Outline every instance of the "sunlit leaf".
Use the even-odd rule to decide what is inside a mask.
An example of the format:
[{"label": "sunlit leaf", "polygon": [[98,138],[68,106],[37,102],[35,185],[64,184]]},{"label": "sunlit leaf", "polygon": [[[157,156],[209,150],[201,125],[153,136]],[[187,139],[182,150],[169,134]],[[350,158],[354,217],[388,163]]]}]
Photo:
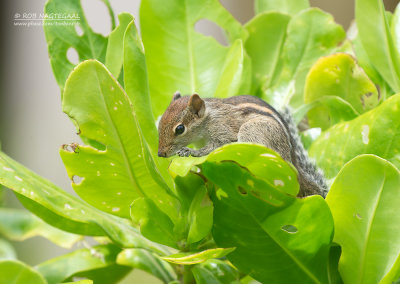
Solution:
[{"label": "sunlit leaf", "polygon": [[285,14],[294,15],[301,11],[301,10],[309,8],[309,1],[307,0],[255,0],[255,10],[257,14],[268,11],[278,11]]},{"label": "sunlit leaf", "polygon": [[315,158],[318,165],[324,170],[325,174],[328,178],[333,178],[339,171],[344,164],[358,155],[368,153],[377,155],[390,161],[397,166],[400,167],[400,139],[398,139],[400,132],[400,95],[394,95],[377,107],[350,121],[340,123],[335,125],[322,133],[320,137],[314,141],[310,148],[310,155]]},{"label": "sunlit leaf", "polygon": [[218,0],[173,0],[169,1],[157,0],[141,0],[140,17],[141,31],[146,52],[146,57],[149,74],[150,90],[152,107],[155,117],[161,115],[167,107],[174,92],[179,90],[184,94],[191,94],[197,91],[201,96],[211,97],[215,93],[229,48],[221,45],[213,38],[205,36],[195,31],[195,25],[199,20],[206,19],[216,23],[225,31],[231,43],[236,39],[245,37],[245,32],[242,27],[227,10],[225,10]]},{"label": "sunlit leaf", "polygon": [[394,276],[400,271],[400,227],[396,225],[400,223],[400,208],[398,202],[400,198],[400,172],[390,163],[378,157],[371,155],[362,155],[347,163],[341,170],[333,183],[326,199],[331,209],[335,225],[335,234],[334,241],[342,247],[342,253],[339,263],[339,271],[345,283],[391,283],[398,279]]},{"label": "sunlit leaf", "polygon": [[0,260],[0,269],[1,273],[0,284],[7,284],[11,283],[16,284],[47,284],[47,283],[43,276],[34,269],[23,263],[19,261],[13,260]]},{"label": "sunlit leaf", "polygon": [[163,257],[161,258],[171,263],[185,265],[190,265],[195,264],[202,263],[210,259],[223,257],[229,254],[235,250],[235,248],[217,248],[213,249],[210,249],[203,251],[195,253],[180,253],[168,256]]},{"label": "sunlit leaf", "polygon": [[[156,201],[163,200],[164,204],[159,204],[160,208],[171,216],[175,215],[174,198],[168,194],[170,190],[157,169],[145,139],[144,139],[134,111],[132,111],[129,100],[119,85],[102,64],[93,60],[82,62],[72,73],[66,84],[63,100],[63,109],[77,124],[82,139],[87,142],[89,146],[80,146],[74,145],[61,149],[60,153],[69,175],[73,182],[72,185],[77,194],[90,204],[106,212],[123,217],[129,218],[129,206],[137,197],[146,196]],[[74,178],[78,178],[77,182]]]}]

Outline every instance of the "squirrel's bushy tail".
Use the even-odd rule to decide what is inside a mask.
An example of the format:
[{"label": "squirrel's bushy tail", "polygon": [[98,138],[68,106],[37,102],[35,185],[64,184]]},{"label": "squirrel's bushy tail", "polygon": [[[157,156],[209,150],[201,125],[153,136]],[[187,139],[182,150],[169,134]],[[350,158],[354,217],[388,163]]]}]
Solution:
[{"label": "squirrel's bushy tail", "polygon": [[287,126],[291,137],[292,153],[294,156],[295,161],[293,161],[296,165],[298,169],[307,181],[318,186],[318,193],[324,197],[325,197],[328,191],[328,187],[322,170],[318,168],[308,155],[308,153],[305,149],[301,141],[296,124],[293,120],[292,112],[286,106],[280,113],[283,120]]}]

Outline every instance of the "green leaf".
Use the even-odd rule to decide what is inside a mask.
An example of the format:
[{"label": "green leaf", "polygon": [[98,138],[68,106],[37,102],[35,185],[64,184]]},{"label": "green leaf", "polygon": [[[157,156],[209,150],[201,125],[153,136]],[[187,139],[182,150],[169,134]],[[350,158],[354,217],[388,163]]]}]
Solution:
[{"label": "green leaf", "polygon": [[383,101],[388,97],[393,94],[393,92],[387,83],[382,77],[373,65],[360,39],[357,27],[355,21],[350,29],[354,30],[350,33],[354,33],[354,35],[348,35],[354,38],[351,41],[354,52],[356,56],[358,65],[365,71],[368,76],[379,88],[379,93]]},{"label": "green leaf", "polygon": [[[347,102],[359,113],[363,113],[377,106],[379,102],[379,94],[373,82],[372,83],[362,69],[358,67],[353,57],[347,54],[341,53],[336,54],[321,58],[313,66],[307,76],[304,98],[305,103],[310,103],[326,96],[337,96],[343,99]],[[320,127],[323,129],[329,128],[332,124],[331,114],[327,113],[329,106],[321,106],[313,109],[308,113],[308,120],[311,127]]]},{"label": "green leaf", "polygon": [[324,96],[319,98],[308,104],[304,104],[295,111],[293,115],[296,123],[300,123],[307,113],[315,109],[319,110],[323,109],[325,112],[323,115],[321,112],[321,121],[314,122],[315,126],[324,129],[343,121],[348,121],[354,119],[360,114],[354,109],[352,105],[340,97],[336,96]]},{"label": "green leaf", "polygon": [[284,46],[283,54],[282,54],[284,65],[281,75],[275,87],[265,93],[265,99],[278,108],[290,101],[294,107],[300,106],[303,102],[303,93],[306,77],[310,69],[319,57],[334,53],[339,43],[345,39],[345,33],[342,27],[334,22],[333,16],[315,8],[310,8],[299,13],[292,18],[288,25],[287,32],[287,37]]},{"label": "green leaf", "polygon": [[116,258],[120,250],[120,249],[113,245],[102,245],[89,248],[79,249],[71,253],[54,258],[38,265],[37,269],[46,279],[48,283],[59,283],[78,275],[81,277],[85,275],[91,271],[95,271],[96,278],[88,277],[96,283],[96,279],[104,283],[114,283],[124,277],[131,269],[130,267],[116,265]]},{"label": "green leaf", "polygon": [[128,13],[122,13],[118,15],[119,24],[110,34],[108,40],[106,53],[105,60],[105,65],[107,68],[115,78],[119,77],[123,63],[124,50],[123,45],[123,41],[125,32],[129,23],[133,20],[133,16]]},{"label": "green leaf", "polygon": [[[151,199],[147,198],[137,198],[131,205],[131,216],[134,223],[139,225],[141,233],[147,238],[152,241],[172,247],[177,248],[177,244],[178,240],[173,231],[174,227],[174,224],[168,216],[162,211],[159,208]],[[163,202],[161,199],[159,203]]]},{"label": "green leaf", "polygon": [[[44,12],[48,15],[56,14],[77,15],[79,18],[76,23],[65,25],[66,20],[52,19],[50,18],[44,19],[44,32],[48,46],[48,50],[50,58],[50,62],[57,82],[63,93],[65,82],[69,74],[74,69],[74,64],[67,59],[67,51],[71,48],[75,49],[79,56],[80,61],[88,59],[97,59],[104,63],[106,54],[107,42],[107,38],[94,32],[88,24],[79,0],[48,0],[44,8]],[[78,34],[75,27],[78,23],[83,33],[80,37]],[[114,17],[109,7],[111,21],[114,22]],[[108,1],[104,0],[104,3],[109,6]]]},{"label": "green leaf", "polygon": [[124,39],[124,75],[125,89],[131,103],[145,140],[150,148],[152,156],[158,167],[157,167],[167,184],[171,187],[173,183],[167,169],[168,168],[169,160],[164,158],[160,158],[157,156],[158,146],[158,134],[151,107],[148,80],[146,61],[144,53],[143,44],[139,36],[134,22],[131,22],[126,31]]},{"label": "green leaf", "polygon": [[11,260],[15,260],[17,257],[14,247],[7,241],[1,238],[0,239],[0,261],[6,259]]},{"label": "green leaf", "polygon": [[74,196],[68,194],[47,180],[30,171],[7,156],[0,151],[0,183],[14,191],[19,199],[26,208],[49,224],[64,231],[85,235],[96,236],[108,236],[117,244],[123,247],[151,248],[161,253],[166,253],[164,249],[150,242],[139,234],[137,230],[135,229],[123,219],[105,213],[91,206]]},{"label": "green leaf", "polygon": [[394,40],[391,36],[389,22],[385,14],[384,6],[382,0],[356,0],[356,5],[355,9],[357,26],[362,44],[370,60],[374,66],[389,85],[394,92],[400,92],[400,60],[398,51],[395,45]]},{"label": "green leaf", "polygon": [[375,154],[390,161],[400,168],[399,148],[400,150],[400,139],[398,138],[400,134],[400,95],[394,95],[377,107],[350,121],[337,124],[322,133],[319,138],[312,143],[309,152],[311,156],[315,158],[317,163],[324,171],[326,177],[331,178],[335,177],[343,165],[358,155],[368,153]]},{"label": "green leaf", "polygon": [[197,284],[214,284],[235,283],[239,283],[239,272],[230,265],[220,260],[216,259],[211,259],[199,264],[195,265],[191,270],[195,279]]},{"label": "green leaf", "polygon": [[188,221],[189,227],[187,241],[190,244],[198,242],[208,235],[212,228],[213,208],[212,202],[210,201],[208,196],[206,187],[204,185],[197,189],[188,211]]},{"label": "green leaf", "polygon": [[[133,200],[144,195],[158,202],[162,200],[159,207],[170,216],[175,216],[174,198],[169,194],[170,190],[158,171],[150,153],[149,148],[143,136],[134,111],[132,111],[129,100],[120,86],[100,62],[90,60],[82,63],[74,69],[67,81],[63,99],[63,109],[77,124],[81,138],[89,144],[89,146],[80,146],[74,145],[61,149],[60,153],[67,170],[68,174],[73,181],[72,186],[79,196],[92,205],[106,212],[123,217],[129,218],[129,207]],[[74,177],[81,177],[81,180],[75,181]]]},{"label": "green leaf", "polygon": [[0,260],[0,270],[2,273],[0,280],[0,284],[7,284],[11,283],[16,284],[47,284],[46,280],[37,271],[25,264],[19,261],[11,260]]},{"label": "green leaf", "polygon": [[[391,283],[396,280],[395,274],[400,271],[400,266],[394,264],[400,260],[400,227],[396,225],[400,223],[400,208],[398,202],[400,198],[400,172],[390,163],[373,155],[362,155],[352,160],[343,167],[333,183],[326,199],[331,209],[335,225],[335,232],[334,241],[342,247],[342,255],[339,262],[339,271],[345,283]],[[389,273],[393,277],[384,277]]]},{"label": "green leaf", "polygon": [[135,268],[143,270],[155,276],[161,280],[165,283],[168,283],[177,279],[177,277],[171,265],[167,262],[162,260],[155,254],[143,249],[127,249],[120,252],[117,258],[117,263],[121,265],[129,266]]},{"label": "green leaf", "polygon": [[218,248],[210,249],[203,251],[195,253],[191,252],[174,254],[169,256],[161,257],[163,259],[171,263],[183,265],[190,265],[195,264],[202,263],[210,259],[219,258],[221,258],[229,254],[235,250],[234,246],[233,248]]},{"label": "green leaf", "polygon": [[146,52],[146,57],[149,74],[150,92],[152,99],[152,108],[156,118],[164,112],[170,101],[174,92],[179,90],[184,94],[190,94],[197,92],[203,96],[210,97],[215,93],[229,49],[221,45],[213,38],[205,36],[195,31],[194,26],[200,19],[206,19],[214,22],[226,31],[229,41],[232,42],[236,39],[245,37],[245,32],[239,22],[235,20],[229,12],[225,10],[218,0],[173,0],[169,1],[157,0],[141,0],[140,15],[141,31]]},{"label": "green leaf", "polygon": [[303,283],[327,283],[327,268],[329,249],[333,234],[333,220],[327,205],[321,196],[315,196],[299,199],[278,190],[272,186],[274,175],[268,176],[269,182],[255,176],[244,167],[233,162],[212,162],[208,161],[202,165],[203,173],[205,177],[216,185],[217,189],[213,195],[214,211],[214,225],[212,234],[216,243],[219,247],[236,247],[236,250],[226,257],[241,271],[249,274],[257,280],[263,283],[295,283],[301,278]]},{"label": "green leaf", "polygon": [[238,39],[232,45],[227,55],[225,60],[220,78],[214,96],[220,98],[225,98],[249,92],[248,88],[241,88],[243,83],[249,82],[251,80],[249,70],[245,70],[248,63],[245,59],[246,55],[243,48],[243,44],[242,40]]},{"label": "green leaf", "polygon": [[302,10],[309,8],[309,1],[307,0],[256,0],[255,3],[255,10],[256,14],[257,14],[268,11],[276,11],[287,14],[292,15],[294,15],[298,13]]},{"label": "green leaf", "polygon": [[299,185],[297,181],[297,176],[294,167],[285,162],[276,152],[261,145],[246,143],[236,143],[225,145],[215,150],[207,156],[198,158],[176,158],[172,161],[170,169],[180,173],[181,175],[186,174],[196,165],[204,164],[206,162],[222,163],[228,161],[233,161],[248,169],[252,174],[268,183],[273,187],[290,194],[296,196],[299,190]]},{"label": "green leaf", "polygon": [[79,235],[76,235],[65,232],[51,226],[45,223],[37,217],[26,211],[15,209],[0,208],[0,218],[2,221],[0,224],[0,233],[9,239],[20,241],[37,236],[41,236],[46,238],[58,245],[65,248],[71,248],[73,244],[82,239],[83,237]]},{"label": "green leaf", "polygon": [[290,17],[286,15],[274,12],[258,15],[246,24],[245,27],[249,34],[249,36],[245,43],[245,48],[252,61],[252,65],[253,75],[257,83],[256,88],[268,88],[279,75],[281,70],[282,65],[281,54],[286,37],[286,32]]}]

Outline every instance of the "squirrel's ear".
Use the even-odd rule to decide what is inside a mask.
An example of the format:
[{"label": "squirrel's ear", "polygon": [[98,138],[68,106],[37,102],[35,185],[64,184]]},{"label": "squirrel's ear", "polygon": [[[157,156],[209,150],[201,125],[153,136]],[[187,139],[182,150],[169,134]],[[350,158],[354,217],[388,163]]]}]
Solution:
[{"label": "squirrel's ear", "polygon": [[204,100],[201,99],[198,94],[192,94],[190,98],[188,104],[189,109],[195,114],[199,117],[200,117],[204,116],[205,110],[205,105]]},{"label": "squirrel's ear", "polygon": [[179,91],[176,91],[174,95],[173,96],[172,102],[182,97],[181,96],[181,95]]}]

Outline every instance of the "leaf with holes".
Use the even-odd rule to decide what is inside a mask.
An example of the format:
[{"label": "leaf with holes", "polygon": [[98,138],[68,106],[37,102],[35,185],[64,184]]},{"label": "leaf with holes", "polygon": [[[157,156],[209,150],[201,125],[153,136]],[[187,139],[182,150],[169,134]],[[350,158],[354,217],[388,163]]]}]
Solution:
[{"label": "leaf with holes", "polygon": [[383,1],[379,0],[356,0],[355,15],[360,39],[370,61],[394,92],[400,92],[400,57],[393,38],[390,32],[389,22],[385,13]]},{"label": "leaf with holes", "polygon": [[[306,81],[304,99],[305,103],[311,103],[325,96],[337,96],[343,99],[347,102],[359,113],[363,113],[377,106],[379,102],[379,94],[373,82],[371,82],[365,73],[356,63],[354,58],[347,54],[340,53],[321,58],[317,61],[311,69],[307,77]],[[329,106],[318,106],[308,112],[308,120],[311,127],[319,127],[324,130],[333,125],[331,117],[328,112]]]},{"label": "leaf with holes", "polygon": [[[302,283],[327,283],[327,267],[329,250],[333,235],[333,221],[328,207],[322,196],[312,196],[300,199],[277,190],[277,186],[273,186],[276,176],[270,174],[262,179],[255,176],[239,163],[221,160],[222,161],[207,161],[202,166],[202,172],[205,177],[216,185],[217,189],[213,195],[214,211],[214,225],[212,233],[218,247],[236,247],[236,250],[227,256],[234,266],[244,273],[248,273],[257,280],[263,283],[294,283],[302,278]],[[282,174],[290,174],[281,170]],[[233,177],[227,180],[226,176]]]},{"label": "leaf with holes", "polygon": [[210,162],[218,163],[224,161],[233,161],[248,169],[255,177],[262,179],[281,191],[296,196],[299,191],[299,185],[297,181],[297,175],[295,169],[281,158],[276,152],[261,145],[246,143],[236,143],[225,145],[215,150],[207,156],[196,158],[177,158],[173,160],[170,167],[170,171],[175,171],[175,175],[186,175],[196,164],[201,170],[205,163]]},{"label": "leaf with holes", "polygon": [[141,29],[146,55],[147,64],[149,73],[150,91],[152,99],[152,107],[155,117],[161,115],[167,107],[174,92],[179,90],[184,94],[190,94],[197,92],[201,95],[207,97],[213,96],[217,87],[229,49],[221,45],[213,38],[205,36],[195,31],[195,25],[199,20],[206,19],[214,22],[226,31],[230,43],[239,38],[244,38],[246,33],[239,22],[237,22],[229,12],[225,10],[218,0],[173,0],[169,1],[159,0],[141,0],[140,17]]},{"label": "leaf with holes", "polygon": [[96,283],[115,283],[126,275],[131,269],[130,267],[123,266],[116,264],[116,258],[121,249],[115,246],[110,244],[108,245],[100,245],[89,248],[79,249],[72,252],[52,259],[42,263],[37,266],[37,270],[44,276],[48,283],[60,283],[65,281],[72,280],[72,277],[86,277],[92,280]]},{"label": "leaf with holes", "polygon": [[285,14],[294,15],[305,9],[309,8],[309,0],[259,0],[255,0],[255,10],[257,14],[265,12],[273,11],[277,11]]},{"label": "leaf with holes", "polygon": [[120,218],[105,213],[91,206],[74,196],[70,195],[47,180],[30,171],[7,156],[0,151],[0,184],[13,190],[23,205],[29,210],[51,225],[64,231],[85,235],[94,236],[107,236],[117,244],[123,247],[151,248],[160,253],[165,253],[164,249],[150,242],[139,234],[137,230]]},{"label": "leaf with holes", "polygon": [[107,68],[115,78],[119,78],[121,71],[123,63],[124,51],[124,43],[123,39],[124,39],[125,32],[129,23],[133,21],[133,16],[128,13],[122,13],[118,15],[119,24],[110,34],[108,40],[106,53],[105,60],[105,65]]},{"label": "leaf with holes", "polygon": [[243,48],[243,44],[242,40],[238,39],[232,45],[226,57],[225,61],[220,78],[214,96],[221,98],[225,98],[249,92],[250,85],[251,81],[251,72],[249,59]]},{"label": "leaf with holes", "polygon": [[400,172],[390,163],[374,155],[363,155],[355,158],[345,165],[339,173],[334,182],[326,199],[331,209],[335,225],[335,232],[334,241],[342,247],[342,253],[339,263],[339,271],[345,283],[393,283],[396,279],[396,274],[400,273],[400,225],[400,209],[399,205],[400,195]]},{"label": "leaf with holes", "polygon": [[199,264],[195,265],[191,270],[195,279],[197,284],[214,284],[235,283],[242,283],[239,280],[240,276],[238,271],[230,265],[220,260],[216,259],[211,259]]},{"label": "leaf with holes", "polygon": [[268,13],[264,13],[257,16],[247,23],[245,27],[249,34],[249,36],[245,43],[245,48],[252,61],[252,65],[253,75],[257,83],[255,87],[257,92],[260,92],[259,88],[269,88],[279,75],[282,67],[281,54],[286,37],[287,26],[290,20],[290,16],[279,13],[272,12]]},{"label": "leaf with holes", "polygon": [[350,121],[340,123],[335,125],[322,133],[318,139],[313,142],[310,148],[310,155],[315,158],[317,163],[324,171],[328,178],[334,178],[343,165],[358,155],[368,153],[375,154],[390,161],[398,167],[400,167],[400,101],[400,94],[391,97],[377,107]]},{"label": "leaf with holes", "polygon": [[219,258],[221,258],[231,253],[235,250],[234,246],[233,248],[216,248],[194,253],[189,252],[185,253],[181,253],[175,254],[169,256],[161,257],[163,259],[171,263],[185,265],[191,265],[195,264],[202,263],[210,259]]},{"label": "leaf with holes", "polygon": [[338,46],[345,38],[345,33],[342,27],[334,22],[332,15],[315,8],[310,8],[299,13],[294,16],[289,23],[287,29],[287,36],[282,54],[283,65],[281,74],[272,88],[265,93],[265,99],[270,102],[275,106],[279,108],[290,102],[292,106],[297,107],[303,103],[303,94],[306,77],[310,69],[319,57],[327,55],[335,52]]},{"label": "leaf with holes", "polygon": [[0,281],[1,283],[26,284],[47,284],[47,283],[43,276],[38,272],[34,269],[23,263],[19,261],[13,260],[0,260],[0,270],[2,273]]},{"label": "leaf with holes", "polygon": [[[44,11],[46,15],[60,14],[69,16],[74,15],[77,19],[72,25],[65,25],[66,20],[49,18],[44,19],[44,32],[48,46],[48,50],[50,58],[50,62],[57,82],[63,93],[65,82],[69,74],[73,69],[75,64],[69,61],[67,57],[67,53],[70,48],[75,49],[79,57],[79,61],[90,59],[97,59],[103,63],[105,60],[107,45],[107,38],[100,34],[95,33],[88,24],[81,5],[80,0],[48,0],[45,6]],[[114,29],[114,16],[109,5],[108,0],[102,0],[109,9],[112,25]],[[78,34],[77,27],[81,28],[82,34]]]},{"label": "leaf with holes", "polygon": [[168,283],[178,279],[171,265],[167,262],[161,259],[155,254],[147,250],[143,249],[126,249],[119,253],[117,259],[118,264],[127,266],[143,270],[155,276],[165,283]]},{"label": "leaf with holes", "polygon": [[[150,153],[149,148],[144,138],[137,120],[136,113],[131,107],[128,97],[103,65],[97,61],[91,60],[82,63],[73,71],[67,81],[63,98],[63,109],[75,122],[79,130],[80,136],[90,145],[86,146],[72,145],[72,150],[68,151],[68,147],[61,149],[60,153],[69,175],[73,181],[72,186],[79,196],[92,205],[106,212],[126,218],[130,217],[129,206],[137,197],[148,197],[155,201],[158,205],[173,221],[176,216],[175,199],[170,193],[170,189],[160,175]],[[82,178],[75,181],[74,177]]]},{"label": "leaf with holes", "polygon": [[10,239],[20,241],[37,236],[41,236],[46,238],[58,245],[65,248],[71,248],[73,244],[82,239],[83,237],[79,235],[76,235],[65,232],[48,225],[38,218],[30,213],[26,211],[15,209],[0,208],[0,218],[2,221],[0,224],[0,233]]}]

